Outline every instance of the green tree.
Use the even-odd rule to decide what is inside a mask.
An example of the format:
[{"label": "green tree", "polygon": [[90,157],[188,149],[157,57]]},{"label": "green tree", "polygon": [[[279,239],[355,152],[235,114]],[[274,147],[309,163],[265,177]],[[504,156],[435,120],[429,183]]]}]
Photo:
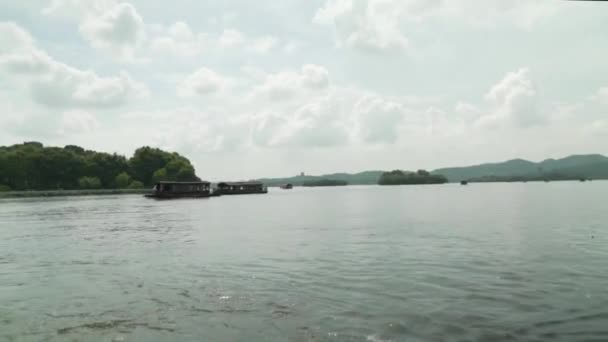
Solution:
[{"label": "green tree", "polygon": [[129,185],[131,181],[131,177],[125,172],[121,172],[123,173],[118,174],[115,179],[115,183],[118,189],[119,188],[127,188]]},{"label": "green tree", "polygon": [[[124,156],[93,151],[74,145],[68,145],[64,147],[48,147],[38,142],[28,142],[9,146],[0,146],[0,183],[17,190],[78,189],[84,187],[96,187],[103,188],[128,187],[134,179],[146,185],[151,185],[156,170],[165,169],[166,175],[157,175],[156,179],[169,180],[182,180],[187,181],[198,180],[194,169],[189,160],[176,153],[171,153],[154,148],[142,147],[128,160]],[[95,182],[91,183],[87,179],[82,185],[79,181],[84,177],[96,177],[99,181],[99,185]]]},{"label": "green tree", "polygon": [[90,177],[86,176],[78,179],[78,183],[80,188],[83,189],[97,189],[101,188],[101,182],[98,177]]},{"label": "green tree", "polygon": [[378,185],[402,185],[425,184],[439,184],[446,183],[447,179],[441,175],[434,175],[427,172],[423,170],[419,170],[417,173],[411,172],[406,172],[399,170],[393,170],[395,171],[386,172],[382,174],[379,180]]},{"label": "green tree", "polygon": [[142,182],[138,181],[133,181],[129,186],[130,189],[142,189],[144,188],[144,184]]},{"label": "green tree", "polygon": [[167,170],[164,168],[163,168],[156,170],[153,174],[152,179],[153,183],[156,183],[162,181],[166,181],[170,180],[167,176]]},{"label": "green tree", "polygon": [[188,164],[180,168],[180,169],[177,173],[175,179],[178,181],[196,181],[200,180],[195,174],[195,172],[194,167]]},{"label": "green tree", "polygon": [[12,190],[9,186],[1,184],[0,185],[0,192],[7,192]]},{"label": "green tree", "polygon": [[147,185],[153,184],[153,175],[155,171],[165,167],[166,164],[170,162],[172,155],[159,149],[148,147],[143,147],[136,150],[133,157],[128,161],[134,178]]}]

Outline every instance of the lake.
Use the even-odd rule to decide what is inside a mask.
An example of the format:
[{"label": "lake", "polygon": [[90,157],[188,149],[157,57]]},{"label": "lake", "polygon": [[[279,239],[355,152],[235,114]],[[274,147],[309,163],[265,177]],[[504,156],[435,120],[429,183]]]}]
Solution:
[{"label": "lake", "polygon": [[357,186],[326,188],[271,189],[268,195],[225,196],[221,198],[156,201],[133,195],[0,200],[0,341],[518,341],[608,341],[608,182],[571,182],[410,186],[395,187]]}]

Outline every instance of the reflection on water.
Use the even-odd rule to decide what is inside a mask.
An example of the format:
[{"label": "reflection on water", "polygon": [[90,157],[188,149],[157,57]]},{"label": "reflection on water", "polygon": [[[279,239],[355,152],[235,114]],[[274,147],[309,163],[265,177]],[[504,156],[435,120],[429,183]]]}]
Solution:
[{"label": "reflection on water", "polygon": [[271,190],[270,194],[156,202],[136,195],[75,198],[0,200],[0,341],[417,341],[608,340],[608,251],[605,202],[608,183],[555,182],[539,184],[475,184],[471,186],[349,187],[319,189]]}]

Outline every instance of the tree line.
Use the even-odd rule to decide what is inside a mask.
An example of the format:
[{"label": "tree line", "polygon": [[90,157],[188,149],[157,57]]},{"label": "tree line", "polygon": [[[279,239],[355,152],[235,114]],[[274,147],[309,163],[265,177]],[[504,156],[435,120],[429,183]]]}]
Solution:
[{"label": "tree line", "polygon": [[410,172],[399,170],[395,170],[388,172],[384,172],[380,177],[378,184],[381,185],[403,185],[426,184],[442,184],[448,182],[447,178],[442,175],[432,174],[425,170],[419,170],[416,172]]},{"label": "tree line", "polygon": [[340,186],[344,186],[348,185],[348,182],[342,180],[326,179],[320,179],[316,180],[306,181],[302,183],[302,186],[307,187],[321,187]]},{"label": "tree line", "polygon": [[0,191],[20,190],[54,190],[132,188],[143,188],[161,180],[172,181],[194,181],[201,180],[195,175],[195,170],[188,159],[176,153],[167,152],[159,149],[145,146],[137,149],[132,157],[127,159],[125,156],[87,150],[81,147],[73,145],[62,147],[48,147],[38,142],[24,142],[26,143],[9,146],[0,146]]}]

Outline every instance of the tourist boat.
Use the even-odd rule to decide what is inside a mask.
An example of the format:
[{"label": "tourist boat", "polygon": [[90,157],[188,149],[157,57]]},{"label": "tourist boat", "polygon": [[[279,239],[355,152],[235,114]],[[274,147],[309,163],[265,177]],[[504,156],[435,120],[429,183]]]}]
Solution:
[{"label": "tourist boat", "polygon": [[263,183],[259,182],[251,181],[253,182],[221,182],[217,184],[217,192],[221,195],[228,195],[251,194],[264,194],[268,192],[267,187],[264,186]]},{"label": "tourist boat", "polygon": [[160,181],[154,186],[152,193],[144,195],[149,198],[165,199],[188,198],[203,198],[212,196],[211,187],[209,182],[202,181],[198,182],[178,182]]},{"label": "tourist boat", "polygon": [[293,189],[293,185],[290,183],[285,184],[280,186],[281,189],[285,189],[288,190]]}]

